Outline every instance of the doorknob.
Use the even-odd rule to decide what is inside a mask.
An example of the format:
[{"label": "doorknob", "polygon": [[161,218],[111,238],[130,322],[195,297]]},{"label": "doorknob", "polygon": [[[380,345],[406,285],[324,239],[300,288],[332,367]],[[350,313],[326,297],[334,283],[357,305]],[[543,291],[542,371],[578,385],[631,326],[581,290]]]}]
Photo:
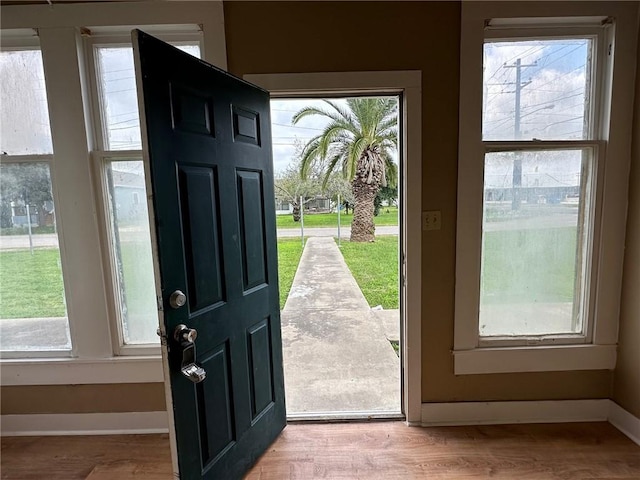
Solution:
[{"label": "doorknob", "polygon": [[185,294],[181,291],[179,290],[175,290],[171,295],[169,299],[169,303],[172,308],[177,309],[185,305],[187,299]]},{"label": "doorknob", "polygon": [[181,373],[187,378],[194,383],[201,383],[206,377],[206,371],[200,366],[196,364],[195,360],[196,356],[195,341],[197,337],[197,330],[189,328],[183,324],[179,324],[174,331],[174,338],[178,343],[182,349],[182,359],[180,367]]}]

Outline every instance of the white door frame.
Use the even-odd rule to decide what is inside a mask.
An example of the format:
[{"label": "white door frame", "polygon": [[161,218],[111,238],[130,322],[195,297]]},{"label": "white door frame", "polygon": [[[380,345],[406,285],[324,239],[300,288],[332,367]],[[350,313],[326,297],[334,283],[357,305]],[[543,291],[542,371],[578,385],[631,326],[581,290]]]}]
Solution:
[{"label": "white door frame", "polygon": [[387,71],[383,72],[371,72],[268,74],[245,74],[244,79],[269,91],[273,97],[304,97],[370,93],[380,94],[389,93],[402,94],[403,101],[401,111],[404,126],[400,148],[402,152],[402,203],[404,207],[400,224],[401,249],[405,256],[401,271],[401,318],[403,410],[408,424],[420,424],[421,420],[421,239],[422,170],[421,117],[421,71]]}]

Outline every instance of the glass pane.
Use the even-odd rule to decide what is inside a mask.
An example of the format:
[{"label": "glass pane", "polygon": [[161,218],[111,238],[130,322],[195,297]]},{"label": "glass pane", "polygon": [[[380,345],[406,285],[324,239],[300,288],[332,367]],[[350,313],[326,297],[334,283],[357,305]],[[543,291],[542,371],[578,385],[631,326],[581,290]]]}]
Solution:
[{"label": "glass pane", "polygon": [[40,50],[20,50],[18,51],[4,51],[0,53],[0,152],[12,155],[52,154],[52,145],[42,59]]},{"label": "glass pane", "polygon": [[118,288],[119,305],[122,321],[123,340],[125,344],[143,344],[159,342],[156,332],[158,325],[154,278],[144,172],[142,161],[111,161],[107,168],[110,199],[110,210],[113,236],[112,243],[117,264],[116,276]]},{"label": "glass pane", "polygon": [[590,150],[560,150],[488,153],[485,158],[484,201],[479,331],[481,336],[505,336],[577,333],[582,331],[582,288],[585,260],[585,240],[588,229],[589,180]]},{"label": "glass pane", "polygon": [[[121,47],[96,47],[99,68],[98,73],[98,82],[100,86],[104,127],[106,132],[105,145],[106,150],[132,150],[141,149],[141,142],[133,56],[133,50],[131,46]],[[176,47],[199,58],[201,50],[197,44],[183,44]]]},{"label": "glass pane", "polygon": [[483,140],[529,140],[533,139],[552,140],[589,139],[589,125],[592,49],[593,40],[589,38],[573,38],[569,39],[490,42],[484,44],[483,109]]},{"label": "glass pane", "polygon": [[0,349],[4,351],[69,350],[71,346],[62,275],[49,168],[46,163],[0,163],[0,265]]}]

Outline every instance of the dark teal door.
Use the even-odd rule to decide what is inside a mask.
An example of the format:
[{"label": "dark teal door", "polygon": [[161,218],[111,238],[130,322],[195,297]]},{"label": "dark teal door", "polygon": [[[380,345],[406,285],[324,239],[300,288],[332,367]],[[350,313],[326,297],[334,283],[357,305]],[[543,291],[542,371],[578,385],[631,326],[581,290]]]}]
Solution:
[{"label": "dark teal door", "polygon": [[269,103],[269,94],[142,32],[134,31],[133,35],[141,102],[141,116],[150,168],[162,308],[170,386],[179,471],[182,479],[239,479],[283,429],[286,423],[277,270],[277,259]]}]

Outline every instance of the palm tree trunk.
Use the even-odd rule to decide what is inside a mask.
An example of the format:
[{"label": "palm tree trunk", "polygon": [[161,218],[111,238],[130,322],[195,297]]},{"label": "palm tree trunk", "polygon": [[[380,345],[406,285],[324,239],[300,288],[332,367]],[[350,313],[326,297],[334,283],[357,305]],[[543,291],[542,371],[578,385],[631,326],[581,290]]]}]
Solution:
[{"label": "palm tree trunk", "polygon": [[355,204],[354,206],[350,240],[353,242],[371,242],[375,241],[375,226],[373,221],[374,215],[374,201],[376,194],[369,185],[360,181],[357,177],[353,182],[353,192]]},{"label": "palm tree trunk", "polygon": [[[380,162],[377,153],[367,149],[360,158],[357,165],[355,178],[352,182],[352,188],[354,199],[354,206],[350,240],[353,242],[371,242],[375,241],[375,226],[374,222],[375,198],[381,186],[383,173],[377,166]],[[376,162],[371,163],[374,155]]]}]

